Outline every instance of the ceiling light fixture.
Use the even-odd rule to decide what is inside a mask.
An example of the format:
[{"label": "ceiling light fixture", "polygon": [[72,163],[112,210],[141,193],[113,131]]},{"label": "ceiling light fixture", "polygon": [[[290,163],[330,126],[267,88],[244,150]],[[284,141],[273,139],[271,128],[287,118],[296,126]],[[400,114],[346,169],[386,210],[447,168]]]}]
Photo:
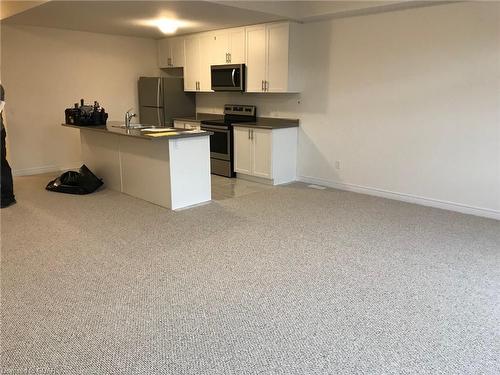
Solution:
[{"label": "ceiling light fixture", "polygon": [[198,24],[190,21],[181,20],[174,18],[171,16],[167,17],[163,16],[155,19],[148,19],[138,20],[134,21],[135,24],[143,26],[154,27],[158,28],[163,34],[173,34],[180,28],[189,28],[197,25]]},{"label": "ceiling light fixture", "polygon": [[179,27],[180,26],[178,21],[177,20],[167,19],[160,19],[156,21],[156,25],[162,33],[167,34],[172,34],[176,32]]}]

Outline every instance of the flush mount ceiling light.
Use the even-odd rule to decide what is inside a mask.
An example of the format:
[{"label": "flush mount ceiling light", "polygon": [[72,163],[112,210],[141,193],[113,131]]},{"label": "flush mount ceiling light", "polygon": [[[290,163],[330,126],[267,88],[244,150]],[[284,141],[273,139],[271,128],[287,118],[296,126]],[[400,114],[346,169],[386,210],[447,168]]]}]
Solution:
[{"label": "flush mount ceiling light", "polygon": [[175,33],[178,29],[182,27],[191,26],[191,23],[189,22],[171,18],[157,18],[159,19],[147,20],[142,20],[137,22],[142,25],[149,26],[157,27],[162,33],[167,34],[171,34]]},{"label": "flush mount ceiling light", "polygon": [[165,19],[161,19],[156,22],[156,25],[162,33],[167,34],[172,34],[176,32],[179,27],[179,24],[177,20]]}]

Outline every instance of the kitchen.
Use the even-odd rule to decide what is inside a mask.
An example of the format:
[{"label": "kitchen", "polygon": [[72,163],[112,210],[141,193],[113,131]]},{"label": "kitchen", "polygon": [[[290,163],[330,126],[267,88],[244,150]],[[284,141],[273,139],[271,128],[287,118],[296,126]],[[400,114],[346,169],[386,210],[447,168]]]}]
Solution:
[{"label": "kitchen", "polygon": [[[105,180],[107,187],[172,209],[185,209],[211,200],[211,179],[207,174],[205,144],[200,144],[199,149],[192,149],[194,140],[185,139],[182,143],[192,147],[181,155],[176,155],[182,147],[179,138],[209,135],[210,160],[209,173],[230,178],[240,178],[273,185],[285,184],[296,181],[298,133],[299,120],[273,117],[257,117],[257,106],[225,104],[222,116],[211,113],[197,113],[195,92],[270,93],[299,93],[300,89],[297,70],[301,68],[297,46],[300,42],[300,27],[298,23],[279,22],[232,29],[226,29],[158,40],[158,66],[166,71],[167,77],[139,77],[138,82],[139,108],[138,124],[131,121],[138,116],[130,110],[125,113],[125,125],[115,121],[105,126],[80,126],[83,163]],[[151,144],[143,142],[149,137],[155,137],[154,146],[162,139],[176,140],[168,144],[169,163],[159,163],[164,157],[164,152],[151,150]],[[174,166],[174,160],[185,161],[188,155],[196,155],[190,159],[192,163]],[[79,127],[73,120],[63,126]],[[151,160],[158,160],[158,169],[154,169]],[[139,154],[144,164],[130,155]],[[143,138],[131,144],[131,138]],[[122,139],[121,135],[127,135],[129,139]],[[184,171],[181,175],[173,170]],[[175,70],[169,77],[170,69]]]},{"label": "kitchen", "polygon": [[[500,2],[411,1],[44,1],[20,2],[7,0],[0,3],[2,115],[6,133],[6,155],[14,176],[15,203],[0,211],[2,333],[1,373],[122,374],[316,374],[386,373],[499,374],[497,354],[500,218],[500,52]],[[78,170],[84,163],[105,184],[89,195],[58,194],[45,189],[48,182],[66,172]],[[91,110],[107,116],[106,125],[81,126],[70,116]]]}]

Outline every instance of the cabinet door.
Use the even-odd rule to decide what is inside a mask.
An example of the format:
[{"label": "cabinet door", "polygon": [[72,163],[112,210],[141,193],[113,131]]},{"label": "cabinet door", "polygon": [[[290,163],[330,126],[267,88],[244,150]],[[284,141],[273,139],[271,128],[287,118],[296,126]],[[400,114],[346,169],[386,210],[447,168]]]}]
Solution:
[{"label": "cabinet door", "polygon": [[245,28],[237,28],[235,29],[230,29],[228,33],[229,45],[229,56],[231,64],[240,64],[245,63]]},{"label": "cabinet door", "polygon": [[199,61],[200,57],[199,48],[199,41],[197,36],[193,36],[185,39],[185,55],[184,78],[184,91],[197,91],[197,83],[199,80]]},{"label": "cabinet door", "polygon": [[213,33],[213,40],[212,63],[214,65],[220,65],[228,63],[226,60],[227,55],[229,52],[229,35],[227,30],[221,30]]},{"label": "cabinet door", "polygon": [[165,38],[158,41],[158,63],[160,68],[167,68],[168,66],[168,60],[170,56],[170,48],[169,39]]},{"label": "cabinet door", "polygon": [[175,38],[171,38],[170,43],[170,47],[171,67],[184,67],[185,54],[184,39],[185,38],[179,37]]},{"label": "cabinet door", "polygon": [[213,59],[213,34],[203,34],[199,36],[199,47],[200,45],[199,54],[200,63],[199,86],[199,91],[211,91],[211,66]]},{"label": "cabinet door", "polygon": [[254,176],[272,179],[272,131],[267,129],[252,129],[252,134],[251,134],[253,150],[252,155],[253,156],[252,171]]},{"label": "cabinet door", "polygon": [[266,25],[257,25],[259,26],[247,27],[246,30],[246,55],[247,59],[246,72],[246,84],[248,92],[263,92],[263,82],[266,78]]},{"label": "cabinet door", "polygon": [[272,92],[288,92],[288,66],[289,36],[289,23],[281,23],[268,25],[267,32],[267,75],[268,87],[267,91]]},{"label": "cabinet door", "polygon": [[238,127],[234,127],[233,138],[234,136],[234,171],[250,175],[252,174],[252,141],[250,138],[250,129],[246,128]]}]

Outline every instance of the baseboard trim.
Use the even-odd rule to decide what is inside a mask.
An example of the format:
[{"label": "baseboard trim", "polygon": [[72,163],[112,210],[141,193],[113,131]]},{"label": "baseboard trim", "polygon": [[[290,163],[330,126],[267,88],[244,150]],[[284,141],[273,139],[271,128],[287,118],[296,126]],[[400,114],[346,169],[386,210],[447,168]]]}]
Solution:
[{"label": "baseboard trim", "polygon": [[354,192],[369,195],[395,200],[427,206],[467,214],[500,220],[500,211],[484,208],[471,206],[458,203],[423,197],[410,194],[396,192],[375,188],[358,185],[349,183],[337,182],[315,177],[305,176],[298,176],[298,181],[312,184],[321,185],[341,190]]},{"label": "baseboard trim", "polygon": [[239,178],[247,181],[260,183],[268,185],[274,185],[274,180],[270,179],[263,178],[249,175],[238,172],[236,174],[236,178]]},{"label": "baseboard trim", "polygon": [[25,176],[56,172],[62,172],[70,170],[79,169],[83,163],[81,162],[75,162],[70,165],[64,166],[55,166],[55,165],[35,167],[31,168],[19,169],[14,169],[12,172],[13,176]]}]

